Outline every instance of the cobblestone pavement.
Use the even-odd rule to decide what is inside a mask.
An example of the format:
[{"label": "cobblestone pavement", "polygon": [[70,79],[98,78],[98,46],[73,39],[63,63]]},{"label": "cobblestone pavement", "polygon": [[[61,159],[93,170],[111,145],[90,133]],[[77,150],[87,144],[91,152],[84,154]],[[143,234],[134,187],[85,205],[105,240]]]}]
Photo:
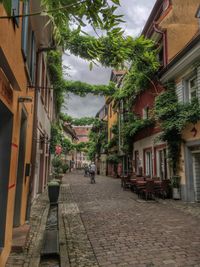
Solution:
[{"label": "cobblestone pavement", "polygon": [[[96,257],[99,266],[112,267],[118,266],[143,267],[200,267],[200,208],[199,204],[188,204],[171,200],[151,201],[138,200],[136,195],[129,191],[123,191],[120,186],[120,180],[111,178],[98,176],[96,178],[97,184],[89,184],[89,178],[78,175],[69,175],[65,177],[64,183],[69,186],[70,185],[73,196],[72,203],[68,206],[68,210],[71,205],[73,211],[70,215],[65,213],[69,225],[75,218],[76,223],[72,223],[71,235],[73,246],[68,243],[69,250],[76,249],[75,255],[69,253],[69,258],[71,258],[71,266],[96,266],[94,262]],[[84,249],[91,250],[91,255],[93,260],[93,264],[83,265],[79,257],[84,257],[85,251],[80,251]],[[84,242],[87,240],[86,231],[90,242]],[[73,265],[72,258],[77,262]],[[78,219],[71,215],[75,213]],[[84,241],[80,242],[79,237]],[[81,225],[81,219],[84,226]],[[65,235],[69,237],[69,233]],[[80,262],[76,261],[79,258]],[[87,249],[85,245],[87,243]]]},{"label": "cobblestone pavement", "polygon": [[11,253],[9,257],[7,262],[6,267],[33,267],[38,266],[40,259],[40,254],[42,243],[42,238],[46,222],[46,220],[49,208],[49,202],[47,198],[47,192],[45,191],[44,193],[37,198],[33,204],[31,211],[31,215],[30,222],[31,227],[27,242],[26,241],[26,246],[23,252],[21,253]]},{"label": "cobblestone pavement", "polygon": [[[130,191],[123,191],[120,185],[120,180],[101,176],[96,177],[96,184],[90,184],[89,178],[79,174],[67,174],[63,179],[63,183],[61,187],[59,203],[59,233],[60,255],[60,267],[118,267],[122,266],[135,267],[200,267],[200,204],[195,203],[190,204],[179,201],[167,200],[148,201],[137,199],[136,195]],[[7,263],[6,267],[31,267],[54,266],[58,267],[57,263],[52,260],[40,263],[40,255],[41,247],[49,206],[46,191],[35,202],[32,208],[30,224],[31,224],[31,229],[26,248],[23,253],[11,253]]]}]

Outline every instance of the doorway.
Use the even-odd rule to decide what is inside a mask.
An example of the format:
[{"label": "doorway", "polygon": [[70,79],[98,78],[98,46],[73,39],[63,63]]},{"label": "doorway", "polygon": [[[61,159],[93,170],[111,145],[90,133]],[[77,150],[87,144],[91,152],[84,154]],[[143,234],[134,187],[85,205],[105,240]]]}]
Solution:
[{"label": "doorway", "polygon": [[27,122],[27,117],[26,113],[24,109],[22,109],[21,118],[20,129],[19,148],[18,160],[17,177],[16,188],[15,199],[14,218],[13,224],[15,228],[16,227],[20,225],[21,209],[22,195],[24,176],[25,157],[26,147],[26,142]]},{"label": "doorway", "polygon": [[196,153],[193,153],[193,166],[194,188],[195,197],[195,201],[200,202],[200,152]]},{"label": "doorway", "polygon": [[0,152],[1,150],[0,157],[0,247],[4,247],[5,231],[6,222],[7,204],[8,193],[9,179],[10,170],[11,150],[12,139],[13,119],[13,115],[9,110],[3,103],[4,102],[0,101],[0,119],[1,117],[0,126]]}]

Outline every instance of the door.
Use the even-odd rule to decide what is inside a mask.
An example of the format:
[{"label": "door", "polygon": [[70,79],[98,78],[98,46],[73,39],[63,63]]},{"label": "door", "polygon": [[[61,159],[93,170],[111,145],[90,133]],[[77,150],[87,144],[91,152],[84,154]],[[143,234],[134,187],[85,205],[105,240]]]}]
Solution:
[{"label": "door", "polygon": [[12,135],[13,123],[13,116],[12,114],[6,106],[0,100],[0,247],[4,247],[5,231],[6,220],[7,206],[8,188],[9,184],[10,165],[11,153]]},{"label": "door", "polygon": [[195,201],[199,202],[200,200],[200,153],[194,153],[193,156],[193,165],[194,181],[194,187],[195,197]]},{"label": "door", "polygon": [[25,112],[22,108],[21,118],[20,129],[19,148],[18,160],[17,177],[16,189],[15,198],[14,218],[14,222],[13,223],[14,227],[16,227],[20,225],[21,210],[22,194],[24,179],[25,158],[26,146],[26,142],[27,122],[27,117]]}]

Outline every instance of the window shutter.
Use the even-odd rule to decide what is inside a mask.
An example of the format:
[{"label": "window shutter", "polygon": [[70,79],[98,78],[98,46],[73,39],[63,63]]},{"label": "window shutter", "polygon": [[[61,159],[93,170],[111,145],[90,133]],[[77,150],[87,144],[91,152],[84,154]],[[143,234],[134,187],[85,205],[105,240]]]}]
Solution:
[{"label": "window shutter", "polygon": [[[11,15],[15,16],[19,15],[19,0],[12,0],[12,4]],[[19,17],[17,17],[13,19],[14,21],[17,25],[18,27],[19,25]]]},{"label": "window shutter", "polygon": [[184,87],[183,86],[183,82],[182,81],[177,84],[176,85],[176,93],[178,98],[178,102],[183,102],[183,93]]},{"label": "window shutter", "polygon": [[[27,17],[23,17],[22,24],[22,40],[21,44],[22,46],[22,51],[25,59],[27,58],[28,50],[28,26],[29,18]],[[28,14],[29,12],[29,1],[27,1],[23,3],[23,14]]]},{"label": "window shutter", "polygon": [[33,85],[35,81],[35,73],[36,57],[36,45],[34,32],[32,30],[31,43],[31,54],[30,69],[30,74]]}]

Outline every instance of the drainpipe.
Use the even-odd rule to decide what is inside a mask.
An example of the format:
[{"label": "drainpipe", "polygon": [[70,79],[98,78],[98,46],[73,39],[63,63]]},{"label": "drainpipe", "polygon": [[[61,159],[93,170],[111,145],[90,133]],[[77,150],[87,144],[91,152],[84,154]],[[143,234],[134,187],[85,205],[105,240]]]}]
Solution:
[{"label": "drainpipe", "polygon": [[166,66],[168,62],[168,58],[167,60],[168,56],[167,45],[167,41],[166,30],[163,31],[159,29],[158,28],[155,22],[154,23],[153,27],[155,31],[155,32],[159,33],[159,35],[160,33],[163,39],[163,48],[164,56],[163,60],[164,66]]},{"label": "drainpipe", "polygon": [[[37,85],[34,89],[34,104],[33,123],[33,129],[32,142],[31,157],[31,161],[32,167],[31,174],[29,182],[29,192],[27,202],[27,204],[26,219],[29,220],[30,216],[31,205],[32,201],[32,195],[34,188],[34,181],[36,162],[37,143],[37,118],[38,100],[38,94]],[[39,54],[37,51],[36,56],[36,79],[35,84],[38,84],[38,64]]]}]

